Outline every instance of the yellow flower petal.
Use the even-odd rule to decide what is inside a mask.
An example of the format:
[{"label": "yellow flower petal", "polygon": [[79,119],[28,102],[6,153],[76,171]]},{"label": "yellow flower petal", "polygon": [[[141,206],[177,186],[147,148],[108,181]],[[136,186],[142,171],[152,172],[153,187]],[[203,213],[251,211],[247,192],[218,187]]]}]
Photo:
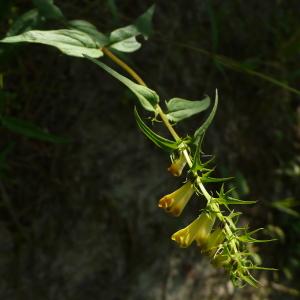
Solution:
[{"label": "yellow flower petal", "polygon": [[158,205],[159,207],[164,209],[167,212],[175,216],[179,216],[182,212],[183,210],[194,193],[194,190],[193,185],[191,182],[187,182],[181,187],[172,193],[165,196],[160,199]]}]

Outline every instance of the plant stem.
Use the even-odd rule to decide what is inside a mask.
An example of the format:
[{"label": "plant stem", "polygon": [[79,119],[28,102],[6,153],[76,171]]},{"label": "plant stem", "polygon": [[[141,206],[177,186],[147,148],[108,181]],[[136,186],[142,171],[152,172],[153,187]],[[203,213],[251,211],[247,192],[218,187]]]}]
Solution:
[{"label": "plant stem", "polygon": [[131,76],[140,84],[144,86],[146,86],[145,82],[142,79],[136,72],[123,61],[120,59],[109,50],[106,48],[104,47],[100,50],[106,55],[113,61],[122,68]]},{"label": "plant stem", "polygon": [[[123,61],[116,56],[109,50],[104,47],[100,50],[106,55],[113,61],[123,69],[131,76],[136,80],[136,82],[144,86],[147,86],[145,82],[141,78],[134,70]],[[157,114],[158,113],[162,120],[165,125],[175,140],[176,141],[181,141],[179,136],[169,121],[166,115],[157,103],[156,109]],[[223,215],[220,210],[219,205],[215,205],[216,210],[217,210],[216,214],[220,221],[225,224],[225,231],[227,232],[228,236],[232,237],[233,235],[232,231],[230,227],[225,220]],[[201,181],[199,176],[196,181],[202,193],[206,199],[208,204],[212,201],[212,197],[207,190]],[[190,168],[192,167],[193,163],[189,153],[185,148],[183,152],[185,158]],[[232,248],[235,253],[239,252],[237,248],[236,242],[233,238],[230,242]]]},{"label": "plant stem", "polygon": [[[122,68],[131,76],[136,80],[136,82],[140,84],[140,85],[147,86],[146,84],[138,74],[129,66],[123,61],[116,56],[109,50],[104,47],[100,50],[106,55],[113,61]],[[168,129],[171,134],[176,141],[179,141],[180,139],[179,135],[176,132],[170,123],[168,119],[159,105],[156,105],[156,110],[165,125]]]}]

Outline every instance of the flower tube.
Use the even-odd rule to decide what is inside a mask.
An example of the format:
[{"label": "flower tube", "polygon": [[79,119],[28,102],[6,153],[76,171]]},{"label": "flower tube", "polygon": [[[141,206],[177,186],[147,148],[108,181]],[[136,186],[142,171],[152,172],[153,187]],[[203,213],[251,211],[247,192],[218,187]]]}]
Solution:
[{"label": "flower tube", "polygon": [[179,216],[180,215],[190,199],[194,193],[194,189],[192,183],[188,181],[183,186],[176,190],[172,193],[165,196],[160,199],[158,205],[159,207],[164,209],[167,212],[175,216]]},{"label": "flower tube", "polygon": [[193,241],[196,240],[198,245],[200,239],[202,241],[209,236],[211,230],[214,222],[215,217],[210,215],[211,214],[204,212],[206,213],[203,213],[191,223],[191,224],[184,228],[178,231],[172,235],[171,239],[178,243],[179,246],[183,248],[190,246]]},{"label": "flower tube", "polygon": [[210,256],[214,256],[220,244],[224,241],[225,237],[225,235],[222,229],[221,228],[217,228],[216,230],[211,233],[203,247],[202,251],[206,253]]}]

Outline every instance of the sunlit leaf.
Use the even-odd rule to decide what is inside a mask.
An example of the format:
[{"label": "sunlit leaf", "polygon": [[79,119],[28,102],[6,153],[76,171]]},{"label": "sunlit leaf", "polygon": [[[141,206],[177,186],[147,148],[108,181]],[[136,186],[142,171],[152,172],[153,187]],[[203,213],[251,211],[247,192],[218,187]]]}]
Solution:
[{"label": "sunlit leaf", "polygon": [[99,31],[98,30],[94,25],[84,20],[71,20],[73,21],[69,21],[68,23],[70,27],[86,33],[96,41],[99,47],[100,48],[105,46],[109,44],[109,40],[107,36]]},{"label": "sunlit leaf", "polygon": [[209,107],[210,103],[210,98],[206,96],[203,100],[199,101],[193,101],[187,100],[180,98],[172,98],[170,101],[166,102],[166,107],[167,105],[168,111],[167,116],[170,121],[177,122],[181,121],[205,110]]},{"label": "sunlit leaf", "polygon": [[103,54],[99,49],[99,44],[94,41],[89,35],[81,31],[75,30],[61,29],[59,30],[52,30],[48,31],[32,30],[16,36],[7,37],[1,40],[0,42],[5,43],[13,43],[24,42],[37,43],[44,44],[56,47],[64,53],[71,56],[82,57],[85,55],[96,58],[102,56]]},{"label": "sunlit leaf", "polygon": [[159,101],[159,97],[156,92],[150,89],[149,88],[135,83],[126,77],[118,73],[103,63],[98,60],[97,60],[85,55],[85,57],[93,62],[117,79],[130,89],[136,96],[138,99],[140,103],[146,110],[155,112],[155,107],[156,105]]}]

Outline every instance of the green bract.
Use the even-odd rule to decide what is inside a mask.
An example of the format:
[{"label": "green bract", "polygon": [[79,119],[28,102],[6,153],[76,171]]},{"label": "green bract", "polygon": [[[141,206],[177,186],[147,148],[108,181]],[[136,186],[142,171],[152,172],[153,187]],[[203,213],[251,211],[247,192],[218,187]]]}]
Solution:
[{"label": "green bract", "polygon": [[170,152],[176,150],[178,147],[178,143],[175,142],[167,139],[157,134],[153,131],[144,123],[142,119],[139,115],[137,110],[135,107],[134,111],[134,115],[137,123],[142,132],[155,144],[166,151]]}]

